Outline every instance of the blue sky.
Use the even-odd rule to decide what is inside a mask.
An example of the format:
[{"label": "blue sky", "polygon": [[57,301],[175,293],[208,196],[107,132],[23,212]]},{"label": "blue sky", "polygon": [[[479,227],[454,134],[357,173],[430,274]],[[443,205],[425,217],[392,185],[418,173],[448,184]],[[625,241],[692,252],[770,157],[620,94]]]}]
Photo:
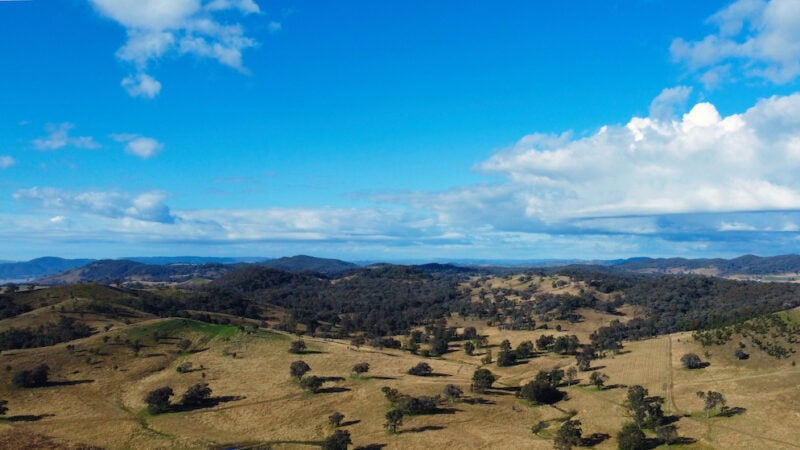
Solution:
[{"label": "blue sky", "polygon": [[303,253],[347,259],[610,258],[637,256],[725,256],[798,252],[800,243],[800,93],[800,9],[792,0],[547,2],[335,2],[244,0],[31,0],[0,3],[0,259],[20,260],[45,255],[72,257],[118,257],[136,255],[280,256]]}]

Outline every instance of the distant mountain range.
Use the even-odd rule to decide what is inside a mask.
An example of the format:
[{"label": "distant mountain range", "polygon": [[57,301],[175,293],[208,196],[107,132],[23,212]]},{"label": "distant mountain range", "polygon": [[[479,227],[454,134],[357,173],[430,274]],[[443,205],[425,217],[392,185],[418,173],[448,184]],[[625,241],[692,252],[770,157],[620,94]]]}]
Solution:
[{"label": "distant mountain range", "polygon": [[[53,257],[44,257],[25,262],[12,262],[0,263],[0,283],[34,281],[39,284],[65,284],[79,282],[113,283],[117,281],[128,282],[182,282],[197,279],[214,280],[236,268],[251,265],[294,273],[315,273],[327,276],[338,276],[349,273],[363,266],[355,263],[334,259],[298,255],[279,259],[222,257],[138,257],[114,260],[68,259]],[[478,270],[500,270],[504,268],[544,268],[579,264],[583,268],[592,268],[629,272],[660,274],[682,274],[689,273],[724,277],[736,275],[750,276],[785,275],[791,276],[800,275],[800,255],[791,254],[768,257],[746,255],[731,259],[639,258],[603,261],[557,260],[529,260],[527,265],[520,261],[465,260],[454,263],[431,263],[415,265],[425,272],[465,273]],[[372,264],[373,268],[386,264]]]},{"label": "distant mountain range", "polygon": [[66,259],[55,257],[43,257],[24,262],[10,262],[0,263],[0,283],[27,281],[48,275],[80,267],[94,261],[90,259]]}]

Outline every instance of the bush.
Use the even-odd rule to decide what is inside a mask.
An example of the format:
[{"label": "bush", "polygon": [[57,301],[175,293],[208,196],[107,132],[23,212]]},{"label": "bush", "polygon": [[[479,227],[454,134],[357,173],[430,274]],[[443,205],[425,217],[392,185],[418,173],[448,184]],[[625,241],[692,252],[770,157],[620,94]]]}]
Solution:
[{"label": "bush", "polygon": [[174,395],[174,391],[169,387],[161,387],[148,393],[144,400],[147,405],[148,411],[152,414],[158,414],[167,411],[170,406],[170,397]]},{"label": "bush", "polygon": [[315,376],[309,376],[301,379],[300,381],[300,385],[304,390],[308,390],[312,393],[318,393],[323,383],[324,382],[322,378]]},{"label": "bush", "polygon": [[432,374],[433,370],[430,365],[424,362],[420,362],[415,366],[411,368],[406,372],[409,374],[419,376],[428,376]]},{"label": "bush", "polygon": [[290,374],[299,380],[309,371],[311,370],[310,366],[302,360],[291,362],[290,367]]},{"label": "bush", "polygon": [[699,356],[693,353],[686,353],[681,358],[681,362],[685,368],[690,369],[697,369],[702,367],[702,362]]},{"label": "bush", "polygon": [[305,342],[301,339],[292,342],[290,347],[289,352],[297,354],[305,352],[307,348]]},{"label": "bush", "polygon": [[45,364],[42,364],[31,370],[23,370],[15,374],[12,381],[15,386],[20,387],[28,388],[45,386],[48,382],[49,372],[50,368]]},{"label": "bush", "polygon": [[208,402],[212,392],[207,383],[198,383],[190,387],[183,395],[181,402],[184,406],[201,406]]},{"label": "bush", "polygon": [[323,450],[347,450],[349,444],[353,444],[352,443],[351,437],[349,432],[345,430],[339,430],[337,429],[332,435],[327,437],[323,442],[322,447]]},{"label": "bush", "polygon": [[356,375],[360,375],[368,372],[370,367],[368,363],[363,362],[361,363],[355,364],[352,369],[352,372],[356,374]]}]

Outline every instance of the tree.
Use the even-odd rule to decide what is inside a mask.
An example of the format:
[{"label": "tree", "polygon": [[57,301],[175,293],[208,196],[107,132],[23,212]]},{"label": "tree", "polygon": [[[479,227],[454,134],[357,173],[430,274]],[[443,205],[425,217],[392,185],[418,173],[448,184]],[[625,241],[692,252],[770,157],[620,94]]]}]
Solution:
[{"label": "tree", "polygon": [[475,370],[473,374],[471,388],[473,392],[481,393],[485,393],[492,385],[497,378],[492,372],[487,369],[482,368]]},{"label": "tree", "polygon": [[471,356],[472,356],[475,350],[475,345],[470,341],[466,341],[464,345],[464,350],[466,355]]},{"label": "tree", "polygon": [[568,420],[563,422],[556,434],[554,444],[555,450],[571,450],[573,447],[582,445],[582,441],[581,434],[582,436],[581,422],[577,420]]},{"label": "tree", "polygon": [[201,406],[207,403],[211,396],[212,390],[209,388],[207,383],[197,383],[188,388],[186,392],[182,396],[181,402],[184,406],[188,406],[192,407]]},{"label": "tree", "polygon": [[505,367],[514,365],[517,361],[517,355],[512,351],[504,351],[499,351],[496,363],[498,367]]},{"label": "tree", "polygon": [[563,393],[554,387],[548,380],[539,378],[538,377],[524,385],[520,390],[518,396],[531,402],[537,404],[552,404],[557,402],[563,398]]},{"label": "tree", "polygon": [[577,376],[577,370],[574,366],[567,369],[566,373],[566,377],[568,382],[568,386],[571,386],[571,383],[575,381]]},{"label": "tree", "polygon": [[506,339],[501,342],[501,343],[499,347],[501,352],[510,352],[512,348],[511,345],[510,340]]},{"label": "tree", "polygon": [[305,352],[306,348],[307,348],[305,342],[301,339],[297,339],[299,340],[292,341],[289,351],[290,353],[294,353],[297,354]]},{"label": "tree", "polygon": [[464,331],[462,336],[464,340],[469,340],[473,339],[478,336],[477,335],[477,331],[475,327],[470,326],[464,328]]},{"label": "tree", "polygon": [[484,357],[481,359],[481,363],[484,364],[491,364],[493,360],[492,353],[491,349],[488,349]]},{"label": "tree", "polygon": [[388,431],[392,433],[396,433],[399,426],[403,425],[403,412],[397,409],[393,409],[388,411],[385,416],[386,422],[384,426]]},{"label": "tree", "polygon": [[656,436],[667,445],[674,443],[678,437],[677,427],[673,423],[668,425],[663,425],[655,428]]},{"label": "tree", "polygon": [[541,335],[536,341],[536,347],[540,352],[544,352],[551,351],[555,342],[555,337],[551,335]]},{"label": "tree", "polygon": [[593,384],[597,389],[602,390],[605,383],[609,378],[607,375],[600,372],[594,371],[591,375],[589,380],[591,384]]},{"label": "tree", "polygon": [[170,397],[174,395],[172,388],[165,386],[149,392],[144,400],[147,405],[148,411],[152,414],[158,414],[169,410],[170,404]]},{"label": "tree", "polygon": [[515,351],[517,357],[521,359],[525,359],[529,358],[533,356],[533,351],[534,349],[532,341],[522,341],[517,347]]},{"label": "tree", "polygon": [[7,413],[8,409],[7,405],[9,401],[5,400],[0,400],[0,416],[4,415]]},{"label": "tree", "polygon": [[329,436],[323,441],[322,448],[324,450],[347,450],[348,446],[352,443],[351,437],[349,431],[336,429],[333,434]]},{"label": "tree", "polygon": [[639,385],[629,387],[625,404],[628,409],[631,416],[634,420],[636,426],[640,428],[654,428],[662,424],[664,416],[662,408],[663,398],[659,397],[650,397],[647,389]]},{"label": "tree", "polygon": [[315,376],[308,376],[304,377],[300,380],[300,385],[304,390],[308,390],[312,393],[318,393],[323,383],[324,382],[322,378]]},{"label": "tree", "polygon": [[645,448],[646,440],[645,434],[641,431],[637,425],[633,423],[626,423],[617,435],[618,447],[621,450],[641,450]]},{"label": "tree", "polygon": [[339,412],[335,412],[329,416],[328,419],[329,423],[335,428],[337,428],[341,426],[342,420],[343,422],[345,415]]},{"label": "tree", "polygon": [[31,388],[32,387],[39,387],[47,385],[50,367],[45,364],[41,364],[32,369],[24,370],[16,373],[12,379],[13,384],[19,387]]},{"label": "tree", "polygon": [[697,369],[702,367],[702,362],[699,356],[693,353],[686,353],[681,358],[681,362],[684,367],[688,369]]},{"label": "tree", "polygon": [[436,338],[431,341],[431,352],[435,355],[443,355],[447,353],[449,348],[447,339],[441,338]]},{"label": "tree", "polygon": [[433,370],[430,365],[424,362],[420,362],[415,366],[411,368],[406,372],[409,374],[419,376],[428,376],[432,374]]},{"label": "tree", "polygon": [[595,350],[589,347],[585,347],[583,350],[576,355],[576,360],[579,371],[588,371],[591,366],[591,362],[596,356]]},{"label": "tree", "polygon": [[355,364],[352,368],[352,372],[359,376],[363,374],[368,372],[370,367],[368,363],[364,362],[363,362]]},{"label": "tree", "polygon": [[455,403],[460,399],[463,394],[463,390],[459,386],[452,384],[447,384],[444,388],[443,392],[448,401],[451,405]]},{"label": "tree", "polygon": [[726,401],[721,393],[714,391],[710,391],[706,392],[698,391],[697,396],[705,401],[704,408],[706,412],[706,418],[710,418],[710,412],[718,406],[725,406]]},{"label": "tree", "polygon": [[302,360],[298,360],[291,363],[290,368],[290,374],[299,380],[309,371],[311,370],[310,366]]}]

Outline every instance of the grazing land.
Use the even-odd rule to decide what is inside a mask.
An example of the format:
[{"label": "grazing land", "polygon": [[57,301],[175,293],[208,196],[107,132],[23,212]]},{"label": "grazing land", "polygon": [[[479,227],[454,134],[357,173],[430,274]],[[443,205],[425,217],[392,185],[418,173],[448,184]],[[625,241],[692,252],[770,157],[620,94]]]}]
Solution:
[{"label": "grazing land", "polygon": [[[308,312],[309,297],[286,299],[287,288],[306,281],[305,276],[256,271],[190,289],[137,290],[89,284],[20,291],[3,296],[20,311],[1,320],[0,397],[9,409],[0,419],[0,446],[11,447],[23,442],[39,448],[320,448],[334,430],[328,418],[336,412],[343,414],[339,429],[348,431],[354,448],[551,448],[565,420],[579,420],[584,445],[600,449],[618,448],[617,436],[625,423],[634,420],[627,400],[631,387],[640,386],[661,402],[663,422],[677,426],[676,448],[799,448],[800,430],[795,426],[800,405],[795,349],[800,308],[756,315],[728,325],[644,336],[632,326],[650,321],[652,304],[626,301],[641,292],[602,288],[595,275],[536,273],[448,277],[411,270],[383,268],[335,279],[313,278],[325,318],[355,316],[368,286],[381,286],[384,301],[395,301],[392,292],[402,289],[420,297],[432,311],[427,319],[419,304],[410,303],[403,316],[411,325],[404,333],[393,332],[404,326],[381,316],[360,322],[320,320]],[[564,372],[552,384],[560,394],[554,402],[525,398],[527,384],[559,369]],[[410,399],[432,399],[425,410],[408,409],[395,433],[388,433],[386,413]],[[31,345],[8,330],[41,330],[58,321],[49,345]],[[18,385],[18,373],[44,363],[50,368],[47,381],[33,388]],[[497,377],[489,389],[471,389],[475,372],[484,367]],[[148,395],[166,386],[175,393],[161,410],[153,410]],[[706,410],[698,391],[723,393],[726,404]],[[201,401],[190,404],[183,394],[198,384],[212,389]],[[665,443],[652,428],[643,427],[649,449]],[[289,372],[293,362],[303,360],[311,370],[298,377]],[[684,368],[686,354],[700,354],[701,368]],[[588,351],[595,352],[572,378],[566,375]],[[63,336],[64,329],[76,330],[88,326],[88,336]],[[408,369],[425,362],[431,370],[413,376]],[[449,385],[460,387],[461,395],[447,397]],[[307,388],[309,378],[317,376],[320,386]],[[353,371],[361,362],[369,365],[362,374]],[[375,335],[374,328],[392,330],[391,334]],[[348,301],[337,296],[342,290],[351,294]],[[768,289],[772,299],[780,286]],[[453,294],[440,294],[449,285]]]}]

